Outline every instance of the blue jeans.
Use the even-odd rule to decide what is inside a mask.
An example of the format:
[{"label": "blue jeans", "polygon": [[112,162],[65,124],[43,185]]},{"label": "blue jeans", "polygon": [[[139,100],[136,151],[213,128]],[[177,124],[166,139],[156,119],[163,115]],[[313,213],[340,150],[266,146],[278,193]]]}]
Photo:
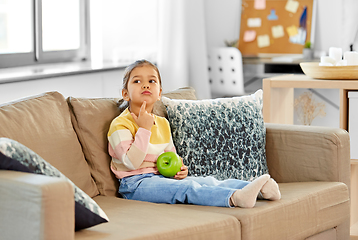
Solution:
[{"label": "blue jeans", "polygon": [[246,186],[250,182],[234,179],[230,179],[221,181],[217,180],[213,177],[187,177],[182,180],[178,180],[171,178],[167,178],[161,175],[156,175],[152,173],[126,177],[120,180],[119,192],[124,198],[128,199],[158,203],[167,203],[171,204],[180,203],[185,203],[199,205],[225,207],[230,207],[229,200],[231,196],[237,189],[241,189]]}]

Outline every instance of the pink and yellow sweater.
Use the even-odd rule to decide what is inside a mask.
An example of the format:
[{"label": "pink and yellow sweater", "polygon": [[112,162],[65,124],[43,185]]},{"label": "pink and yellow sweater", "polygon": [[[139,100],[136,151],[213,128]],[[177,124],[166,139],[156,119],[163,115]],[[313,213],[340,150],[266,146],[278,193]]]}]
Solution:
[{"label": "pink and yellow sweater", "polygon": [[156,160],[161,153],[169,151],[176,151],[172,140],[169,122],[164,117],[155,116],[155,124],[152,126],[151,131],[139,127],[135,122],[128,109],[128,108],[112,121],[108,134],[109,147],[109,153],[112,158],[111,165],[111,169],[118,179],[134,175],[146,173],[153,173],[158,174],[158,171],[156,167]]}]

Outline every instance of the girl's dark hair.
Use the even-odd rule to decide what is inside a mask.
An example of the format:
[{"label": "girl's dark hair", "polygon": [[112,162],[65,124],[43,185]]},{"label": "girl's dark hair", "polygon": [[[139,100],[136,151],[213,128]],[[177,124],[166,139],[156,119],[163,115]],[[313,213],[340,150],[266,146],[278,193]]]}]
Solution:
[{"label": "girl's dark hair", "polygon": [[[149,66],[150,66],[157,72],[159,80],[160,86],[162,89],[161,77],[158,68],[154,64],[147,60],[143,60],[138,60],[135,62],[126,67],[124,74],[122,85],[122,89],[127,89],[130,76],[133,70],[138,67]],[[129,103],[123,99],[120,99],[117,104],[120,110],[122,111],[126,109],[129,105]]]}]

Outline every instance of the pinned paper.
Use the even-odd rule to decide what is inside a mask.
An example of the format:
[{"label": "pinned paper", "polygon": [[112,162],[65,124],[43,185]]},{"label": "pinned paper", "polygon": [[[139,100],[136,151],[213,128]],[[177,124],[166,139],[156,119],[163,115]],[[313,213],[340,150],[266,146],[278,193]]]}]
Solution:
[{"label": "pinned paper", "polygon": [[251,42],[255,40],[256,36],[256,31],[252,30],[248,30],[244,32],[244,34],[243,41],[246,42]]},{"label": "pinned paper", "polygon": [[301,28],[296,28],[297,30],[297,34],[294,35],[289,37],[290,42],[297,44],[299,44],[304,45],[305,43],[306,38],[307,34],[307,31],[304,29],[300,27]]},{"label": "pinned paper", "polygon": [[285,6],[285,10],[290,11],[288,12],[296,13],[299,6],[299,2],[294,0],[288,0]]},{"label": "pinned paper", "polygon": [[266,8],[266,0],[255,0],[254,4],[254,8],[258,10],[262,10]]},{"label": "pinned paper", "polygon": [[276,10],[275,9],[271,9],[270,11],[270,15],[267,16],[267,19],[270,20],[277,20],[278,18],[278,16],[276,14]]},{"label": "pinned paper", "polygon": [[269,35],[265,34],[266,35],[259,35],[257,38],[258,47],[261,48],[270,46],[270,40]]},{"label": "pinned paper", "polygon": [[248,27],[261,27],[261,18],[248,18],[247,23]]},{"label": "pinned paper", "polygon": [[273,26],[272,29],[272,34],[273,38],[280,38],[284,36],[284,30],[282,25],[276,25],[278,26]]},{"label": "pinned paper", "polygon": [[287,32],[289,36],[290,37],[294,36],[298,34],[298,30],[296,26],[294,25],[291,26],[286,28]]}]

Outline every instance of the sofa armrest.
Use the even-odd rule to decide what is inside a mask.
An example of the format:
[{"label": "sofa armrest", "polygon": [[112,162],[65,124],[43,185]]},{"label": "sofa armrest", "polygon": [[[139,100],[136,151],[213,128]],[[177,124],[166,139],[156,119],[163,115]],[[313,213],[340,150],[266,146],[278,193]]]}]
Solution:
[{"label": "sofa armrest", "polygon": [[325,127],[303,126],[266,123],[266,148],[267,162],[270,174],[278,182],[295,182],[318,181],[325,181],[344,182],[350,189],[350,142],[348,132],[342,129]]},{"label": "sofa armrest", "polygon": [[1,238],[7,239],[74,239],[74,212],[75,208],[74,203],[74,191],[72,185],[63,179],[41,175],[21,172],[0,170],[0,226]]}]

